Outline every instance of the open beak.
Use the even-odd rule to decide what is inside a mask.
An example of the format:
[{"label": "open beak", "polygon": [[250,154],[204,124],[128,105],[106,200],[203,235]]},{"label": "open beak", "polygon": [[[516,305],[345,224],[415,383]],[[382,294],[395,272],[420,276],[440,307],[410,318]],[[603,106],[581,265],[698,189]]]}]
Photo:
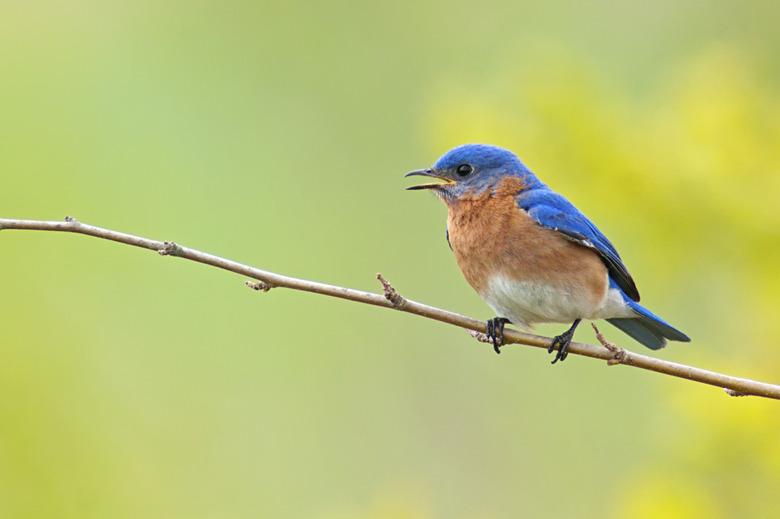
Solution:
[{"label": "open beak", "polygon": [[444,185],[456,183],[454,181],[448,178],[439,175],[431,168],[413,171],[405,175],[405,177],[416,176],[423,176],[445,181],[443,183],[429,183],[412,186],[407,188],[407,190],[437,189]]}]

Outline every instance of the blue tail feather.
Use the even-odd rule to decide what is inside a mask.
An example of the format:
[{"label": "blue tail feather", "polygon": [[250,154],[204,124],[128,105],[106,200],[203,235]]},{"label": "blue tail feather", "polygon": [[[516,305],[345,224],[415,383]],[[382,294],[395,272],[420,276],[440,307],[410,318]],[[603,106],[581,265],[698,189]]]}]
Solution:
[{"label": "blue tail feather", "polygon": [[633,301],[626,301],[629,306],[637,313],[637,318],[615,318],[607,319],[608,322],[648,348],[655,350],[663,348],[666,344],[667,339],[670,340],[684,342],[690,342],[690,338],[682,332],[673,327],[649,311]]}]

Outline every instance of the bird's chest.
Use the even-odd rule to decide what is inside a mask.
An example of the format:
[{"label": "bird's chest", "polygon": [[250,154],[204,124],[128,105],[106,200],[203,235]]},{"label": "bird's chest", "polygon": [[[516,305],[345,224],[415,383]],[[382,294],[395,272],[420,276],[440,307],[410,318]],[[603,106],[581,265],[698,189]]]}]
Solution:
[{"label": "bird's chest", "polygon": [[513,196],[483,196],[460,199],[457,203],[448,205],[448,219],[447,224],[449,240],[459,266],[469,284],[481,293],[486,289],[491,277],[498,275],[514,275],[521,271],[523,276],[532,275],[535,265],[530,264],[535,261],[539,251],[543,250],[542,244],[547,230],[542,228],[531,219],[526,212],[517,207]]},{"label": "bird's chest", "polygon": [[607,284],[606,269],[598,256],[592,251],[576,244],[555,231],[540,225],[517,205],[514,196],[482,196],[463,199],[448,205],[448,231],[450,243],[461,271],[468,282],[497,312],[518,322],[567,321],[571,315],[580,316],[596,309],[606,292]]}]

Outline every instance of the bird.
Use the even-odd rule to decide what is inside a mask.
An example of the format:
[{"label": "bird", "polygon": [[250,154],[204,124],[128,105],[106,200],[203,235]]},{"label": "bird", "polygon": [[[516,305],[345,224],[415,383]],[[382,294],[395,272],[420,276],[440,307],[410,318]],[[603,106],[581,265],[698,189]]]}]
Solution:
[{"label": "bird", "polygon": [[551,340],[548,352],[557,351],[552,363],[564,360],[576,329],[582,320],[604,319],[641,344],[653,350],[663,348],[668,341],[691,342],[689,337],[639,304],[640,298],[635,282],[612,243],[588,218],[563,196],[550,189],[510,150],[487,144],[463,144],[448,151],[429,168],[413,171],[405,175],[428,177],[436,181],[412,186],[407,190],[431,190],[447,207],[446,239],[466,280],[497,315],[486,322],[486,335],[498,354],[504,341],[504,325],[510,323],[522,329],[531,330],[536,323],[572,323],[568,329]]}]

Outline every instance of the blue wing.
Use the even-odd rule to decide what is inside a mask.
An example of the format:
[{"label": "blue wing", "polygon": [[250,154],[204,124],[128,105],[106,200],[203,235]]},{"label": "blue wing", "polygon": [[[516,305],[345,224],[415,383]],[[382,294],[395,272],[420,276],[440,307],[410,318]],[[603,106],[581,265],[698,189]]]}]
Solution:
[{"label": "blue wing", "polygon": [[587,217],[562,196],[545,187],[530,190],[519,194],[516,198],[518,206],[525,211],[541,225],[561,233],[567,238],[595,251],[600,255],[608,271],[609,275],[630,299],[638,302],[640,298],[637,288],[630,274],[623,263],[617,251],[611,243]]}]

